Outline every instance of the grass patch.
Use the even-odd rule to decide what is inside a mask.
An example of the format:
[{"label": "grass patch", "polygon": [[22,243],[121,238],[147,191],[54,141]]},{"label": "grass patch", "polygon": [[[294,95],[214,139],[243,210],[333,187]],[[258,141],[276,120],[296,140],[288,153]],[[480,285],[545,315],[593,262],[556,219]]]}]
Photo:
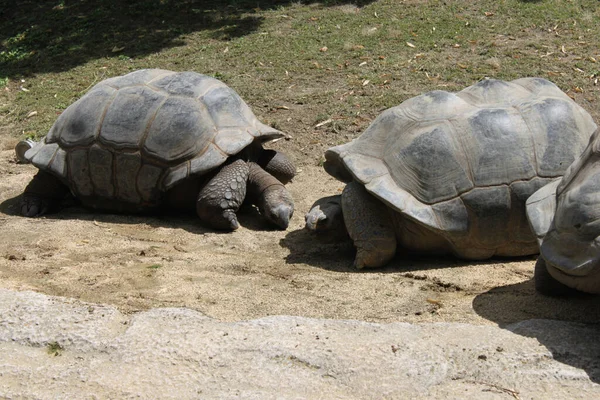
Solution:
[{"label": "grass patch", "polygon": [[[383,0],[377,1],[230,1],[220,2],[167,1],[95,2],[82,0],[77,2],[25,2],[23,6],[1,11],[7,17],[0,28],[0,75],[8,78],[0,95],[0,118],[15,127],[14,132],[34,132],[37,137],[44,135],[61,111],[102,79],[142,68],[192,70],[217,77],[235,89],[249,104],[263,122],[273,124],[295,137],[286,146],[300,164],[306,157],[314,164],[326,148],[357,136],[380,111],[430,89],[459,90],[485,77],[509,80],[527,76],[542,76],[555,82],[595,117],[599,117],[600,25],[600,5],[596,0],[492,1]],[[315,130],[314,125],[328,119],[335,121]],[[37,111],[36,117],[26,118],[33,111]]]},{"label": "grass patch", "polygon": [[56,356],[60,356],[64,350],[64,348],[57,342],[52,342],[47,344],[47,351],[49,355]]}]

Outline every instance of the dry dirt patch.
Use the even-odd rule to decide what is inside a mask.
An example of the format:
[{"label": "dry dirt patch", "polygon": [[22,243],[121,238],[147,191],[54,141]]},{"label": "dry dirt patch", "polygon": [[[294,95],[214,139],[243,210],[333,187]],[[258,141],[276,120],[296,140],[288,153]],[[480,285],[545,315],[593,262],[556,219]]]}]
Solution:
[{"label": "dry dirt patch", "polygon": [[303,230],[304,215],[316,198],[336,193],[343,185],[329,177],[317,165],[301,164],[299,175],[289,186],[296,202],[296,212],[287,231],[269,230],[257,213],[250,210],[241,215],[242,228],[232,233],[217,233],[202,227],[194,217],[168,215],[152,217],[92,213],[80,208],[72,208],[41,219],[22,218],[17,212],[19,196],[36,170],[33,166],[15,164],[11,141],[5,137],[0,156],[0,227],[2,234],[0,245],[0,287],[21,290],[29,289],[48,294],[78,298],[86,301],[112,304],[127,313],[154,307],[180,306],[193,308],[215,318],[232,321],[282,314],[322,318],[353,319],[381,322],[402,321],[413,322],[454,321],[480,324],[505,323],[534,318],[550,318],[589,322],[599,321],[599,299],[587,296],[570,299],[549,299],[536,294],[531,280],[534,258],[470,263],[448,258],[397,257],[387,268],[361,272],[352,269],[353,249],[350,242],[316,237]]}]

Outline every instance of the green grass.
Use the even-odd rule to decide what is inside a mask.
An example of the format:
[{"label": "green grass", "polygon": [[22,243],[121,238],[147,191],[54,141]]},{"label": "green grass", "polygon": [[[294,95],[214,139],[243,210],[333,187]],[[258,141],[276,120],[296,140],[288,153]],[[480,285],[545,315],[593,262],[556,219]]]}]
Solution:
[{"label": "green grass", "polygon": [[[599,116],[597,79],[600,70],[600,4],[597,0],[491,1],[402,1],[390,0],[349,2],[229,1],[224,2],[146,1],[131,2],[27,2],[22,6],[4,12],[8,17],[0,29],[0,89],[0,121],[20,134],[44,135],[60,112],[100,80],[141,68],[159,68],[196,71],[217,77],[238,91],[262,120],[292,134],[296,139],[288,146],[316,160],[328,145],[344,141],[359,134],[378,113],[422,92],[435,89],[458,90],[488,76],[508,80],[526,76],[541,76],[552,80],[595,116]],[[318,128],[316,135],[314,125],[329,118],[335,122]],[[37,116],[26,118],[31,111],[37,111]]]},{"label": "green grass", "polygon": [[64,348],[57,342],[52,342],[47,344],[47,350],[48,354],[53,356],[57,356],[61,355],[64,350]]}]

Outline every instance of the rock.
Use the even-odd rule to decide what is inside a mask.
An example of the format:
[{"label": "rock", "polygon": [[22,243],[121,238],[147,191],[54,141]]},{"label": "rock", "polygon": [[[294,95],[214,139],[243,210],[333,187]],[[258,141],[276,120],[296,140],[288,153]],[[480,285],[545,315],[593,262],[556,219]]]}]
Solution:
[{"label": "rock", "polygon": [[151,398],[174,399],[209,398],[321,398],[366,399],[423,397],[432,399],[463,398],[600,398],[600,347],[598,326],[545,320],[529,320],[503,328],[453,323],[414,324],[402,323],[380,324],[348,320],[324,320],[287,316],[275,316],[248,321],[224,322],[210,318],[190,309],[174,308],[155,309],[130,316],[124,315],[111,306],[93,304],[35,293],[0,290],[0,398],[81,398],[83,393],[103,398]]}]

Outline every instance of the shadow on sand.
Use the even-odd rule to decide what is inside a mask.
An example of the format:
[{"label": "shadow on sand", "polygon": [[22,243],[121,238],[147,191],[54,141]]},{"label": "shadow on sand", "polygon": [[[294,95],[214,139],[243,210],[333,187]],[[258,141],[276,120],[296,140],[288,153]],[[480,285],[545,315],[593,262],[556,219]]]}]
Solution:
[{"label": "shadow on sand", "polygon": [[520,335],[535,338],[551,352],[555,360],[585,370],[592,381],[600,384],[600,323],[600,296],[583,294],[567,297],[547,297],[536,292],[533,279],[522,283],[497,287],[475,297],[473,301],[473,308],[481,317],[497,323],[500,327]]},{"label": "shadow on sand", "polygon": [[[152,227],[177,227],[194,234],[214,233],[229,234],[229,231],[219,231],[203,225],[199,218],[192,212],[175,212],[171,210],[161,210],[153,213],[131,214],[117,214],[87,209],[73,202],[72,206],[67,206],[55,213],[46,214],[42,218],[60,220],[73,220],[94,221],[103,223],[126,224],[146,224]],[[237,214],[240,225],[252,231],[262,231],[275,230],[260,214],[254,206],[243,206]],[[12,198],[7,199],[0,204],[0,213],[15,216],[20,216],[20,208],[21,194]]]},{"label": "shadow on sand", "polygon": [[[399,249],[394,259],[383,268],[367,268],[360,270],[353,268],[353,263],[356,251],[351,240],[348,236],[331,236],[327,233],[317,233],[311,232],[306,229],[299,229],[294,231],[289,231],[280,242],[281,246],[289,249],[290,253],[286,258],[287,264],[308,264],[322,269],[339,272],[374,273],[402,273],[424,271],[435,269],[477,265],[493,263],[495,259],[480,261],[463,260],[448,256],[422,255],[403,251]],[[498,258],[498,263],[506,262],[507,258]],[[523,257],[524,261],[532,257]]]}]

